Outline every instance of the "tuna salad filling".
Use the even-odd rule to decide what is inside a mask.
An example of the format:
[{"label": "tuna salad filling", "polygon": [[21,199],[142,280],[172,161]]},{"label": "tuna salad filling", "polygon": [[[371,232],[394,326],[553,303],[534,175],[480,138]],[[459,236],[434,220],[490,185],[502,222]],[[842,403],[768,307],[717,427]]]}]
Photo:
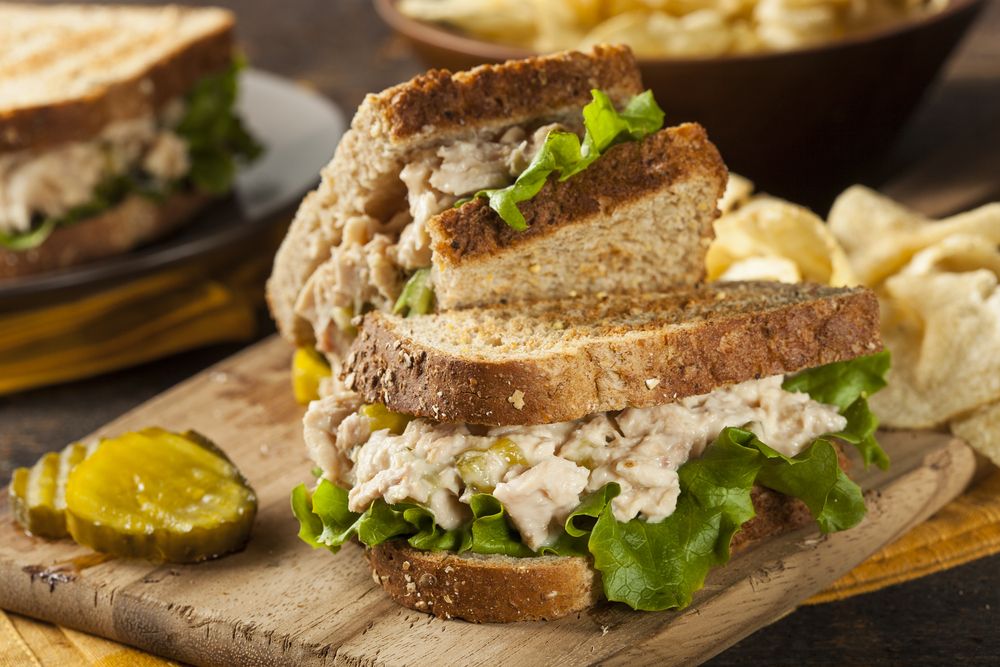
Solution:
[{"label": "tuna salad filling", "polygon": [[493,427],[438,423],[425,419],[386,418],[389,413],[379,406],[357,406],[347,397],[334,395],[312,404],[305,418],[305,436],[311,455],[327,479],[349,489],[349,510],[363,513],[378,497],[389,503],[413,502],[429,508],[439,526],[452,531],[472,519],[469,503],[475,494],[490,493],[502,503],[526,546],[536,551],[555,542],[568,515],[588,496],[613,481],[622,491],[610,504],[616,521],[627,522],[638,517],[654,524],[673,514],[680,490],[678,469],[691,458],[696,458],[727,427],[744,427],[785,457],[794,457],[817,436],[842,431],[847,422],[835,406],[820,403],[803,394],[783,390],[781,375],[743,383],[656,407],[595,414],[577,420],[548,425]]},{"label": "tuna salad filling", "polygon": [[370,308],[385,310],[392,309],[409,278],[417,271],[431,265],[431,248],[426,223],[430,218],[454,206],[459,199],[483,189],[509,186],[530,163],[551,131],[568,129],[563,123],[545,123],[535,127],[513,127],[497,132],[481,131],[468,138],[418,152],[403,166],[399,174],[405,196],[404,208],[385,221],[371,216],[361,216],[345,221],[340,243],[332,249],[330,258],[313,274],[304,292],[311,312],[318,349],[329,354],[340,355],[353,335],[352,318]]},{"label": "tuna salad filling", "polygon": [[230,190],[238,162],[255,158],[261,150],[235,113],[238,72],[242,64],[235,62],[225,71],[202,78],[188,95],[170,101],[158,113],[111,123],[90,140],[65,143],[49,148],[0,154],[0,247],[18,251],[37,247],[57,228],[100,214],[135,193],[158,200],[180,190],[219,194]]},{"label": "tuna salad filling", "polygon": [[[382,405],[361,405],[344,392],[313,402],[305,417],[305,437],[320,478],[312,491],[303,484],[292,490],[291,503],[304,542],[336,552],[343,543],[354,538],[370,549],[390,540],[404,540],[412,549],[515,557],[584,556],[600,574],[604,597],[645,611],[686,607],[712,568],[728,562],[733,536],[757,516],[757,498],[764,492],[776,493],[780,503],[804,504],[823,533],[850,529],[863,519],[866,507],[861,489],[841,469],[841,451],[834,441],[855,446],[862,464],[887,468],[889,460],[874,437],[878,422],[867,406],[868,396],[884,386],[890,357],[884,352],[807,370],[792,376],[753,380],[661,406],[596,414],[565,423],[533,426],[495,427],[438,423],[391,412]],[[793,527],[777,511],[766,518],[769,534]]]},{"label": "tuna salad filling", "polygon": [[62,217],[72,209],[90,202],[101,183],[131,173],[140,173],[148,178],[153,185],[163,186],[186,175],[191,167],[188,145],[173,129],[184,115],[185,109],[183,100],[174,100],[159,114],[112,123],[106,127],[93,140],[63,144],[47,150],[35,151],[29,150],[0,156],[0,231],[12,234],[29,232],[38,218]]}]

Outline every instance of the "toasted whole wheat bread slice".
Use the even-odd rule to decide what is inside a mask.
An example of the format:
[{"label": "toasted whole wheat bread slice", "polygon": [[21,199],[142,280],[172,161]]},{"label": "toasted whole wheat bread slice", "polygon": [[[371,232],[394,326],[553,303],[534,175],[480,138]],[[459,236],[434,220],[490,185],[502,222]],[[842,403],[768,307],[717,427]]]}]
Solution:
[{"label": "toasted whole wheat bread slice", "polygon": [[718,214],[715,203],[726,189],[727,171],[720,155],[700,125],[687,124],[661,131],[642,141],[616,145],[585,171],[563,183],[552,177],[535,198],[520,206],[530,227],[525,232],[514,231],[481,198],[432,218],[428,224],[434,256],[434,284],[438,307],[448,309],[530,299],[556,298],[574,293],[654,291],[680,284],[693,284],[704,279],[706,253],[713,236],[713,223]]},{"label": "toasted whole wheat bread slice", "polygon": [[432,70],[409,81],[365,98],[328,166],[323,171],[320,187],[304,199],[278,252],[267,288],[267,299],[279,329],[286,338],[301,345],[314,342],[311,324],[297,312],[298,301],[310,276],[330,256],[330,249],[340,243],[345,222],[362,215],[385,221],[406,208],[405,189],[398,176],[409,156],[422,149],[473,136],[478,132],[508,128],[536,121],[550,122],[579,117],[580,110],[590,99],[591,88],[604,89],[617,104],[642,91],[639,70],[628,47],[598,46],[588,53],[568,52],[493,65],[486,65],[454,74],[445,70]]},{"label": "toasted whole wheat bread slice", "polygon": [[45,147],[64,142],[89,139],[110,123],[153,113],[170,100],[188,92],[201,77],[223,69],[232,60],[234,16],[224,9],[170,6],[153,8],[89,5],[44,6],[0,3],[0,153]]},{"label": "toasted whole wheat bread slice", "polygon": [[[400,605],[447,619],[456,618],[478,623],[501,623],[519,621],[552,620],[593,607],[603,596],[600,574],[592,567],[589,558],[551,556],[516,558],[499,555],[457,554],[449,552],[428,552],[415,549],[402,540],[390,540],[366,551],[366,556],[376,582]],[[750,493],[757,513],[733,538],[731,549],[736,553],[757,542],[810,524],[813,520],[807,508],[801,501],[756,485]]]},{"label": "toasted whole wheat bread slice", "polygon": [[476,308],[405,319],[379,312],[367,313],[346,361],[345,383],[368,403],[381,402],[395,411],[442,421],[500,425],[542,424],[573,420],[592,413],[635,407],[650,407],[746,380],[791,372],[876,352],[881,348],[878,305],[875,295],[865,288],[833,288],[815,285],[747,282],[682,287],[656,294],[510,304],[504,307]]},{"label": "toasted whole wheat bread slice", "polygon": [[0,248],[0,281],[67,267],[122,253],[166,235],[186,223],[212,199],[208,196],[194,193],[177,193],[160,203],[137,195],[130,196],[113,208],[75,224],[55,230],[45,242],[33,249],[22,251],[13,251]]}]

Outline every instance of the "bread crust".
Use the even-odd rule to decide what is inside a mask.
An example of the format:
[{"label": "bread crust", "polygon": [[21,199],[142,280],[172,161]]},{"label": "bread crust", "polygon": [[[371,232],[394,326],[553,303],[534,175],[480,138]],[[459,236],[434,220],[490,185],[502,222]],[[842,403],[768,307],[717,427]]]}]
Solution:
[{"label": "bread crust", "polygon": [[[0,112],[0,154],[29,149],[38,150],[65,142],[91,139],[110,123],[155,113],[171,100],[189,92],[198,80],[207,75],[221,71],[231,63],[233,57],[235,18],[231,12],[215,9],[223,19],[216,29],[190,42],[181,45],[166,58],[131,77],[107,84],[81,98],[57,101],[50,104],[28,106]],[[179,11],[193,12],[202,10],[187,8]]]},{"label": "bread crust", "polygon": [[[640,142],[626,142],[613,147],[583,172],[564,182],[552,177],[534,199],[518,205],[530,227],[524,231],[515,231],[482,199],[473,200],[458,208],[450,209],[429,220],[427,226],[432,239],[435,262],[451,265],[511,249],[551,233],[556,229],[608,211],[678,182],[702,178],[713,182],[719,199],[725,190],[728,172],[718,150],[709,140],[704,128],[697,124],[688,123],[660,131]],[[712,222],[719,212],[715,209],[715,215],[707,216],[698,234],[707,241],[714,237]],[[697,275],[692,282],[704,278]]]},{"label": "bread crust", "polygon": [[[644,323],[623,322],[602,327],[577,346],[568,338],[564,348],[531,355],[531,349],[492,358],[451,353],[409,338],[400,331],[405,320],[377,312],[367,314],[346,362],[344,382],[367,402],[382,402],[395,411],[442,421],[494,425],[545,424],[572,420],[597,412],[658,405],[747,380],[797,371],[881,350],[878,303],[874,293],[864,288],[842,288],[774,283],[715,283],[682,288],[643,299],[619,299],[624,313],[644,308],[656,311],[657,317]],[[599,301],[589,308],[577,302],[551,302],[552,318],[571,333],[574,326],[608,319]],[[465,310],[468,318],[492,311],[516,313],[524,307],[516,304],[504,308]]]},{"label": "bread crust", "polygon": [[641,79],[634,56],[627,46],[597,45],[589,52],[570,51],[548,56],[509,61],[498,65],[483,65],[468,71],[455,73],[445,70],[431,70],[409,81],[368,97],[365,102],[379,117],[382,129],[395,142],[418,135],[458,130],[493,119],[514,119],[536,115],[540,109],[565,106],[576,101],[582,106],[590,100],[589,90],[594,88],[631,93],[641,91]]},{"label": "bread crust", "polygon": [[160,203],[137,195],[130,196],[111,209],[75,224],[56,229],[49,238],[36,248],[23,251],[14,251],[0,248],[0,280],[7,280],[63,268],[122,253],[167,234],[183,225],[213,198],[197,193],[175,193]]},{"label": "bread crust", "polygon": [[[548,556],[529,558],[419,551],[402,540],[390,540],[365,551],[374,579],[399,605],[446,619],[458,618],[477,623],[503,623],[521,621],[552,620],[594,607],[603,597],[600,573],[591,567],[590,558]],[[756,514],[734,536],[730,546],[734,555],[761,541],[809,525],[814,521],[807,507],[799,500],[760,486],[754,486],[750,493]],[[842,467],[846,467],[846,460],[838,446]]]},{"label": "bread crust", "polygon": [[518,621],[551,620],[592,607],[601,597],[600,577],[587,558],[548,556],[525,558],[418,551],[402,540],[390,540],[365,551],[374,580],[400,605],[447,619],[456,618],[478,623],[502,623]]}]

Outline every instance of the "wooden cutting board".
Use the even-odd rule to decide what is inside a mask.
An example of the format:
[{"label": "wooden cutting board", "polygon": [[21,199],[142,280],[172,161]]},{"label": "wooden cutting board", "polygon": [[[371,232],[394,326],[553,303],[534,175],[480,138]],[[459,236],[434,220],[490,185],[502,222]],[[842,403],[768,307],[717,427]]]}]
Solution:
[{"label": "wooden cutting board", "polygon": [[290,351],[284,342],[273,337],[189,380],[104,427],[99,434],[108,435],[152,425],[179,430],[194,428],[213,437],[239,466],[259,494],[260,509],[252,538],[245,552],[194,566],[154,565],[146,562],[98,558],[67,541],[49,542],[23,535],[12,521],[5,493],[0,501],[0,607],[130,644],[163,656],[200,665],[353,665],[642,664],[688,664],[704,660],[785,614],[956,496],[971,479],[975,463],[969,448],[949,436],[935,433],[885,433],[881,439],[893,459],[892,470],[858,475],[868,495],[869,515],[857,529],[824,537],[815,529],[804,529],[773,540],[736,558],[728,567],[713,573],[691,607],[682,612],[635,613],[619,605],[605,605],[581,615],[552,622],[478,626],[456,621],[442,621],[394,605],[372,580],[359,548],[351,544],[336,555],[301,544],[288,502],[291,487],[310,478],[300,427],[302,408],[293,402],[288,382]]}]

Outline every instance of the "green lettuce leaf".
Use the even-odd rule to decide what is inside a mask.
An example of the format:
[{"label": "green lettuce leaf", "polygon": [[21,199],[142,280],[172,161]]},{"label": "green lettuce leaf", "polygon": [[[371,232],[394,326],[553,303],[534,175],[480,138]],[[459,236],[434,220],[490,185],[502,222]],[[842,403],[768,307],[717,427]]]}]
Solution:
[{"label": "green lettuce leaf", "polygon": [[869,396],[886,386],[885,376],[889,369],[891,362],[890,352],[886,350],[875,354],[841,362],[837,362],[806,370],[787,377],[781,386],[787,391],[808,393],[814,401],[836,406],[843,412],[859,398]]},{"label": "green lettuce leaf", "polygon": [[592,99],[583,109],[585,133],[583,142],[571,132],[551,132],[532,161],[512,185],[505,188],[480,190],[472,198],[487,197],[490,206],[509,226],[518,231],[527,230],[527,223],[517,204],[532,199],[542,188],[550,175],[558,172],[563,181],[584,170],[612,146],[623,141],[640,139],[662,128],[664,114],[649,90],[632,98],[621,112],[617,111],[608,95],[597,89],[591,91]]},{"label": "green lettuce leaf", "polygon": [[[414,548],[431,551],[470,551],[483,554],[500,554],[523,557],[537,555],[521,542],[519,535],[511,526],[502,504],[489,494],[477,494],[469,500],[474,519],[461,529],[447,531],[436,524],[431,510],[413,503],[389,504],[379,498],[362,514],[348,510],[348,491],[322,478],[311,495],[303,484],[293,490],[291,497],[292,510],[300,524],[299,538],[315,548],[326,547],[334,553],[353,536],[369,548],[395,538],[404,538]],[[582,553],[571,550],[568,545],[558,554]]]},{"label": "green lettuce leaf", "polygon": [[766,446],[754,437],[753,446],[757,447],[767,459],[762,464],[756,480],[758,484],[803,501],[819,524],[821,530],[826,533],[845,530],[858,524],[865,516],[865,506],[860,487],[850,480],[839,466],[838,454],[832,443],[823,439],[816,439],[810,447],[791,459],[785,457]]},{"label": "green lettuce leaf", "polygon": [[[827,441],[819,440],[796,458],[787,458],[765,445],[749,431],[727,427],[700,458],[690,460],[679,469],[680,491],[675,512],[657,524],[637,519],[624,523],[615,520],[610,502],[619,492],[617,484],[610,484],[586,501],[585,518],[598,517],[590,532],[588,547],[602,576],[606,597],[640,610],[659,610],[684,607],[690,603],[694,592],[701,588],[710,569],[729,561],[732,536],[755,514],[751,498],[751,487],[756,483],[802,499],[825,532],[853,527],[865,516],[861,490],[840,471],[835,450]],[[579,535],[585,533],[578,510],[567,519],[566,530]]]},{"label": "green lettuce leaf", "polygon": [[206,193],[220,194],[229,190],[235,177],[237,161],[251,161],[260,155],[262,148],[247,130],[235,109],[237,97],[239,72],[244,66],[242,59],[235,59],[225,71],[202,78],[186,98],[185,114],[174,131],[188,143],[191,168],[187,178],[194,187]]},{"label": "green lettuce leaf", "polygon": [[874,438],[879,422],[868,406],[867,397],[884,387],[891,362],[890,352],[886,350],[875,354],[815,368],[787,377],[782,386],[786,391],[808,393],[813,400],[837,406],[847,420],[847,425],[843,431],[830,435],[855,446],[860,454],[866,469],[873,463],[885,471],[890,465],[889,457]]},{"label": "green lettuce leaf", "polygon": [[202,78],[186,98],[186,112],[175,131],[188,143],[191,168],[188,174],[177,183],[153,184],[141,173],[110,176],[97,186],[91,201],[72,209],[62,216],[49,217],[35,223],[29,231],[18,233],[0,232],[0,247],[18,251],[28,250],[39,246],[58,228],[68,226],[104,212],[120,203],[130,194],[138,194],[158,201],[179,187],[191,186],[206,193],[219,194],[229,190],[235,177],[237,162],[254,160],[263,150],[247,131],[235,111],[239,72],[244,63],[237,59],[225,71]]}]

